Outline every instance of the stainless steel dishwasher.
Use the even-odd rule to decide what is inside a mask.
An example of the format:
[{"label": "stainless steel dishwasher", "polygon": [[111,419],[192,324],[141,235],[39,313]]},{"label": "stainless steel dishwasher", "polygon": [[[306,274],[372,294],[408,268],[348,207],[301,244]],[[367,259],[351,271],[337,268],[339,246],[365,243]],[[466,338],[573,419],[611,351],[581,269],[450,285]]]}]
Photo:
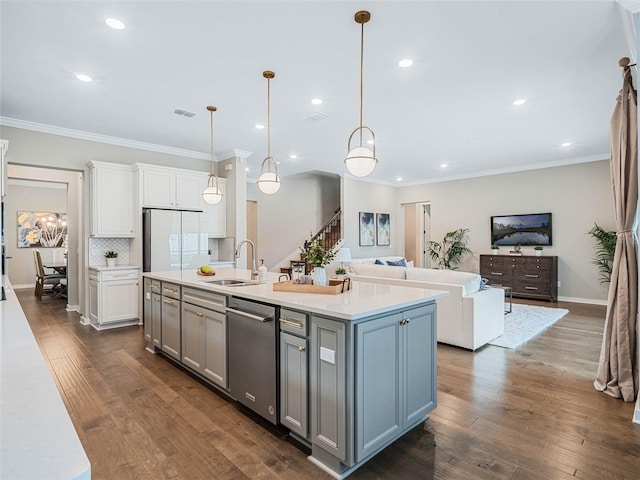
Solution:
[{"label": "stainless steel dishwasher", "polygon": [[231,297],[227,310],[229,344],[229,392],[235,399],[274,424],[278,424],[278,349],[276,317],[279,307]]}]

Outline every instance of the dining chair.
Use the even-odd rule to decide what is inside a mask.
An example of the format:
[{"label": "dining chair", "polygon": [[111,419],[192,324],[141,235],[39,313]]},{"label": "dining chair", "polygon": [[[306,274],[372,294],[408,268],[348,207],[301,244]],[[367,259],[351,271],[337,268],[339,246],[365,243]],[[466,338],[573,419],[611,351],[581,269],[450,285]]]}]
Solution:
[{"label": "dining chair", "polygon": [[39,250],[34,250],[34,263],[36,270],[36,285],[34,294],[40,301],[43,295],[55,295],[59,292],[55,291],[60,285],[60,280],[66,277],[58,273],[49,274],[45,274],[41,254]]}]

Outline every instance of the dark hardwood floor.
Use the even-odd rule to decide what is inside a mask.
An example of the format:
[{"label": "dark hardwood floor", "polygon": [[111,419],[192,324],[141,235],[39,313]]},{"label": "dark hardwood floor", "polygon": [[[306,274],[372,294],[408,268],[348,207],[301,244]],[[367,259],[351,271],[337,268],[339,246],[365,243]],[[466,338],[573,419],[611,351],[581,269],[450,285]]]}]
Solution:
[{"label": "dark hardwood floor", "polygon": [[[390,446],[350,477],[354,479],[609,479],[640,479],[640,426],[632,423],[633,406],[595,391],[592,385],[599,353],[605,307],[565,303],[549,304],[543,301],[543,306],[560,306],[570,310],[569,314],[537,337],[515,350],[489,346],[474,353],[440,344],[438,351],[438,406],[426,422]],[[94,479],[326,479],[331,478],[307,461],[307,450],[288,438],[286,430],[267,426],[161,357],[144,350],[142,327],[129,327],[99,332],[79,323],[79,314],[66,312],[64,301],[35,299],[32,290],[22,290],[18,296],[90,460]]]}]

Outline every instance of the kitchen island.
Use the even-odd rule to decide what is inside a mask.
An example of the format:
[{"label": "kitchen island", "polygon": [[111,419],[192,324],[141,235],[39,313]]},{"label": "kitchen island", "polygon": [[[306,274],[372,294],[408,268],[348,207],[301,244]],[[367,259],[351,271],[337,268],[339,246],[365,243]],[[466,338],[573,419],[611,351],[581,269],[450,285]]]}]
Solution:
[{"label": "kitchen island", "polygon": [[1,280],[7,297],[0,305],[0,479],[43,479],[60,480],[64,479],[89,480],[91,476],[91,466],[69,416],[18,300],[6,276]]},{"label": "kitchen island", "polygon": [[[255,410],[270,421],[288,427],[293,435],[311,448],[310,460],[336,478],[344,478],[402,435],[423,422],[436,405],[436,299],[448,294],[435,290],[360,282],[354,282],[351,291],[336,295],[273,291],[273,285],[280,276],[270,272],[266,283],[251,282],[249,270],[217,269],[214,277],[199,277],[194,270],[145,273],[144,306],[145,334],[149,351],[158,351],[179,362],[220,390],[248,405],[232,387],[237,345],[226,337],[234,329],[237,310],[229,307],[239,300],[275,307],[278,322],[272,322],[276,346],[275,357],[260,363],[274,362],[278,369],[271,374],[280,391],[275,406],[268,408],[272,416]],[[274,319],[264,317],[261,325]]]}]

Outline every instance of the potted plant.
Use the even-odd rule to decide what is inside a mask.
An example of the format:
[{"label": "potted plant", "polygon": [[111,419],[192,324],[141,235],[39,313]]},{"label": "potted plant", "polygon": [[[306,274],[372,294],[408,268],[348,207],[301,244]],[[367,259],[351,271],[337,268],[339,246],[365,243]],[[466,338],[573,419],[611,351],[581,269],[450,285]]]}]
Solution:
[{"label": "potted plant", "polygon": [[335,269],[336,278],[343,280],[344,280],[347,274],[347,270],[343,267],[339,267]]},{"label": "potted plant", "polygon": [[543,251],[543,247],[539,245],[535,246],[533,248],[535,252],[536,256],[541,256]]},{"label": "potted plant", "polygon": [[311,273],[314,284],[319,285],[328,285],[328,279],[325,271],[324,266],[331,262],[337,253],[332,249],[325,247],[319,238],[314,238],[312,234],[309,240],[304,243],[303,247],[300,247],[301,252],[306,262],[314,267]]},{"label": "potted plant", "polygon": [[446,233],[442,242],[429,241],[427,245],[427,252],[432,260],[436,262],[440,268],[455,270],[457,265],[461,262],[463,256],[473,252],[467,246],[468,239],[465,237],[469,230],[463,228]]},{"label": "potted plant", "polygon": [[617,240],[617,235],[615,231],[606,231],[601,227],[594,223],[594,227],[588,232],[596,241],[593,264],[597,266],[600,273],[600,283],[603,284],[609,283],[611,279],[612,268],[615,252]]},{"label": "potted plant", "polygon": [[491,250],[493,255],[497,255],[499,252],[499,246],[495,244],[491,245]]},{"label": "potted plant", "polygon": [[118,256],[118,253],[114,251],[106,251],[104,254],[106,261],[107,267],[114,267],[116,264],[116,260]]}]

